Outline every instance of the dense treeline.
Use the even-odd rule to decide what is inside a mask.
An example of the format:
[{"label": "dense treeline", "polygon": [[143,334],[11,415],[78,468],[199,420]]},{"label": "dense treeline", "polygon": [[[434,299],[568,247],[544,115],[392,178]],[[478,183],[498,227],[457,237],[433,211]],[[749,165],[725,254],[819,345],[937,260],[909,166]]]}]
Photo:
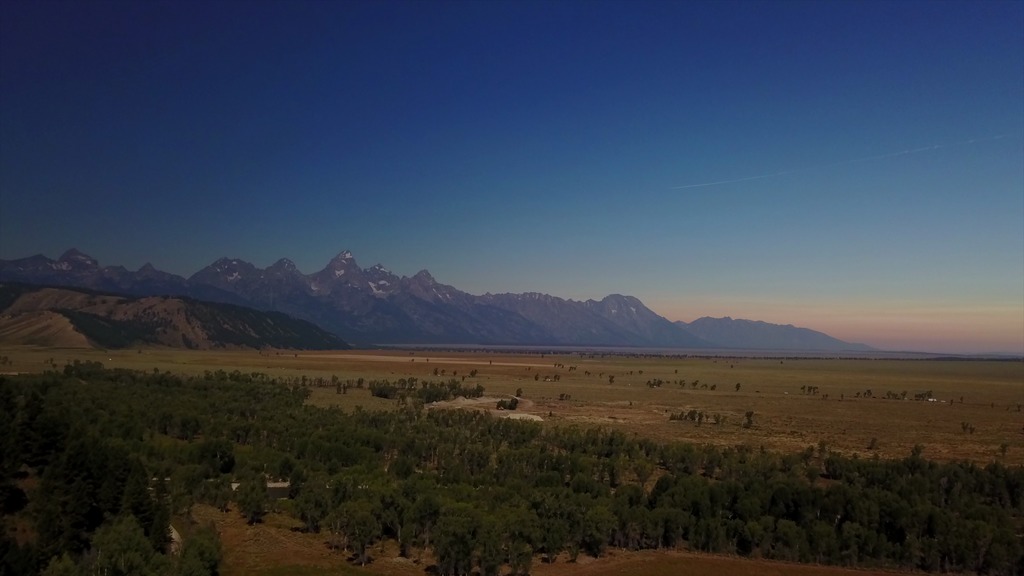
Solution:
[{"label": "dense treeline", "polygon": [[184,297],[178,297],[187,305],[186,315],[194,319],[206,334],[209,339],[221,346],[239,346],[257,348],[270,347],[274,348],[308,350],[337,350],[351,348],[348,344],[335,335],[310,322],[289,316],[281,312],[256,309],[224,303],[202,301]]},{"label": "dense treeline", "polygon": [[[39,537],[21,547],[6,537],[0,545],[4,568],[21,573],[108,561],[111,542],[135,546],[136,573],[213,573],[218,552],[211,535],[187,536],[181,557],[164,556],[168,514],[187,518],[194,502],[207,502],[228,511],[231,500],[250,522],[258,522],[269,506],[265,490],[267,480],[289,479],[292,501],[280,506],[337,549],[350,551],[359,562],[368,562],[373,545],[385,538],[398,542],[402,554],[419,559],[429,549],[441,574],[526,574],[535,560],[554,562],[560,557],[601,556],[610,547],[634,549],[680,548],[804,562],[997,574],[1024,574],[1021,526],[1024,519],[1024,469],[999,464],[935,463],[917,451],[896,461],[848,458],[819,448],[784,456],[745,446],[727,449],[681,444],[661,444],[600,428],[549,427],[470,411],[424,410],[418,402],[388,412],[344,411],[306,406],[309,390],[297,381],[282,382],[261,374],[210,374],[196,378],[105,369],[89,363],[70,365],[61,373],[0,379],[2,426],[5,517],[31,518]],[[41,479],[26,499],[15,479],[26,474]]]},{"label": "dense treeline", "polygon": [[[401,378],[393,382],[387,379],[370,381],[367,385],[372,396],[389,399],[398,399],[403,404],[411,397],[428,404],[435,402],[450,400],[457,397],[476,398],[481,397],[485,390],[482,385],[470,386],[463,385],[461,381],[454,378],[438,382],[413,378]],[[358,382],[361,388],[362,378]]]},{"label": "dense treeline", "polygon": [[[101,379],[106,374],[97,362],[66,367],[65,374],[0,380],[0,455],[0,485],[4,529],[0,537],[0,574],[126,574],[196,575],[216,574],[220,555],[216,531],[199,525],[189,532],[190,541],[177,558],[170,558],[170,500],[163,475],[153,476],[154,467],[148,457],[139,414],[130,418],[131,402],[119,403],[109,392],[93,394],[85,377]],[[21,546],[9,536],[7,519],[28,515],[36,538]],[[99,418],[109,407],[120,416],[112,419]],[[120,379],[106,383],[123,388],[126,380]],[[36,486],[26,494],[21,485]]]},{"label": "dense treeline", "polygon": [[125,320],[105,317],[81,311],[68,309],[60,309],[56,311],[67,318],[78,332],[84,335],[93,342],[102,347],[116,349],[145,344],[155,344],[159,342],[157,336],[159,331],[168,329],[171,325],[170,319],[150,319],[134,318]]}]

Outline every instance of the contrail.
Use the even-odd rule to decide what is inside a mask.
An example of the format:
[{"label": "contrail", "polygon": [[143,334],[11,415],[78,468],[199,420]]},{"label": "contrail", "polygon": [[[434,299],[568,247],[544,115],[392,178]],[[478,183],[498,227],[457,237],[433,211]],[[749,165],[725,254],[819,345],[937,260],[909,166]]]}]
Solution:
[{"label": "contrail", "polygon": [[977,138],[945,144],[939,144],[889,153],[858,158],[807,167],[745,177],[741,178],[676,186],[669,189],[676,190],[706,187],[757,180],[777,177],[790,174],[851,164],[868,161],[892,158],[912,154],[952,147],[996,140],[1009,137],[1005,134]]}]

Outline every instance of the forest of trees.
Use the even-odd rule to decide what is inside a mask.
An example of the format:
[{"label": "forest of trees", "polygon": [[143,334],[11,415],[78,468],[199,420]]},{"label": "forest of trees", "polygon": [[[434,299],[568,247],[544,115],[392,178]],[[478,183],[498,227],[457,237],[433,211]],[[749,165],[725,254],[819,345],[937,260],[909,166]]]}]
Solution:
[{"label": "forest of trees", "polygon": [[[675,548],[792,561],[868,567],[1024,575],[1024,469],[1000,464],[940,463],[926,459],[919,449],[900,460],[856,459],[811,448],[798,454],[778,454],[747,446],[727,448],[650,441],[610,429],[545,426],[535,422],[496,418],[477,411],[425,410],[418,401],[380,412],[318,408],[305,404],[310,391],[299,381],[282,381],[257,373],[209,373],[200,377],[106,369],[96,363],[76,363],[49,374],[0,377],[0,483],[4,529],[0,539],[0,574],[216,574],[220,551],[215,529],[198,525],[187,532],[180,554],[169,555],[167,526],[171,517],[188,519],[195,503],[205,502],[258,523],[269,505],[264,488],[267,480],[290,480],[291,501],[285,508],[337,550],[349,553],[357,563],[372,561],[370,550],[383,539],[394,540],[403,555],[419,559],[429,550],[438,574],[528,574],[534,562],[574,561],[581,554],[599,557],[610,548],[637,549]],[[36,538],[19,543],[8,534],[12,522],[31,522]]]}]

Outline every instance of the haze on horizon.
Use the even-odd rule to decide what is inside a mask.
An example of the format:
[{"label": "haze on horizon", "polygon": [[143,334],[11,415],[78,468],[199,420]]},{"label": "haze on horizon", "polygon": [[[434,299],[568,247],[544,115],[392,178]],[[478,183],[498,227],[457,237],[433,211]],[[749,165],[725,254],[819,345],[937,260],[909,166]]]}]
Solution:
[{"label": "haze on horizon", "polygon": [[1024,352],[1024,4],[1017,2],[328,2],[0,2],[0,259],[59,254],[72,245],[108,264],[137,268],[149,260],[158,268],[186,276],[224,255],[266,266],[288,256],[306,273],[318,270],[339,250],[350,249],[363,267],[379,262],[404,276],[426,267],[438,280],[471,293],[537,291],[575,300],[630,293],[671,321],[726,316],[802,326],[885,349],[959,353]]}]

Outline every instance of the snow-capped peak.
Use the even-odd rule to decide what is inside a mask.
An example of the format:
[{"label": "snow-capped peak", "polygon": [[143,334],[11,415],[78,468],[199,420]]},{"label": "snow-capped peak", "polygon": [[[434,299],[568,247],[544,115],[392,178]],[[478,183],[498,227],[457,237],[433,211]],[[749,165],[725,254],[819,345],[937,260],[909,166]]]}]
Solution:
[{"label": "snow-capped peak", "polygon": [[347,250],[341,252],[337,255],[329,262],[328,267],[330,269],[336,271],[340,269],[357,268],[358,267],[351,252]]}]

